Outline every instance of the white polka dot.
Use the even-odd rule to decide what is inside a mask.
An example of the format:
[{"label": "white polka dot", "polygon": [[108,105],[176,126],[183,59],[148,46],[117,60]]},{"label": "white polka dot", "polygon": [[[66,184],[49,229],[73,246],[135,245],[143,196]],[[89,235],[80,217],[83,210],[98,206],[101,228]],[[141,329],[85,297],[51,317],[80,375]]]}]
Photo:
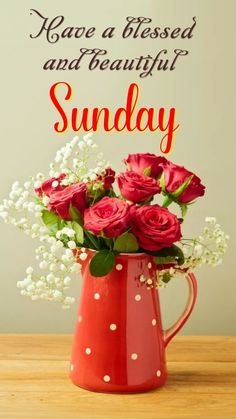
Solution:
[{"label": "white polka dot", "polygon": [[105,382],[109,382],[110,380],[110,376],[109,375],[105,375],[103,378],[103,379]]},{"label": "white polka dot", "polygon": [[100,298],[100,294],[99,293],[95,293],[94,295],[94,299],[97,300],[101,299]]},{"label": "white polka dot", "polygon": [[160,377],[161,375],[161,371],[159,370],[158,369],[156,373],[157,377]]},{"label": "white polka dot", "polygon": [[136,353],[132,353],[131,355],[131,359],[134,360],[135,360],[139,357],[138,356]]},{"label": "white polka dot", "polygon": [[123,265],[121,264],[117,264],[116,266],[116,270],[121,271],[123,269]]},{"label": "white polka dot", "polygon": [[155,326],[157,324],[156,319],[152,319],[152,325]]},{"label": "white polka dot", "polygon": [[74,371],[74,366],[75,365],[71,364],[70,369],[72,371]]},{"label": "white polka dot", "polygon": [[141,300],[141,296],[142,295],[139,294],[135,295],[135,299],[136,301],[140,301]]},{"label": "white polka dot", "polygon": [[149,269],[153,268],[152,267],[152,263],[150,261],[147,266],[148,266]]},{"label": "white polka dot", "polygon": [[81,323],[82,321],[82,316],[80,314],[78,317],[78,322]]},{"label": "white polka dot", "polygon": [[111,330],[113,331],[117,329],[117,325],[115,324],[110,324],[110,330]]},{"label": "white polka dot", "polygon": [[152,284],[152,279],[150,277],[147,281],[147,284],[150,284],[148,285]]},{"label": "white polka dot", "polygon": [[85,261],[86,260],[88,256],[87,253],[81,253],[79,257],[81,259],[79,260]]},{"label": "white polka dot", "polygon": [[88,355],[90,355],[92,351],[91,352],[91,348],[87,347],[85,350],[85,353]]}]

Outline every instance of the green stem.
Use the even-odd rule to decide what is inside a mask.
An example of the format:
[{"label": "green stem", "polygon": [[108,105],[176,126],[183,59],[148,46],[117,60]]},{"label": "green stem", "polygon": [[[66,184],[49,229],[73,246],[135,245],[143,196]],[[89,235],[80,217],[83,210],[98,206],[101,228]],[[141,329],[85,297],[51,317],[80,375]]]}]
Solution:
[{"label": "green stem", "polygon": [[107,246],[108,244],[109,250],[113,250],[113,246],[114,244],[113,239],[105,239]]},{"label": "green stem", "polygon": [[173,201],[173,200],[170,196],[166,195],[168,196],[165,196],[162,206],[163,208],[167,208]]},{"label": "green stem", "polygon": [[[207,245],[196,239],[181,239],[180,242],[186,241],[190,241],[195,243],[193,244],[197,243],[209,250],[211,252],[213,252],[208,245]],[[185,243],[181,243],[184,245],[185,245]]]},{"label": "green stem", "polygon": [[99,251],[99,246],[96,240],[91,233],[85,230],[84,229],[84,233],[85,235],[93,245],[97,251],[98,249]]},{"label": "green stem", "polygon": [[73,174],[78,178],[76,179],[80,180],[80,178],[76,172],[70,168],[68,168],[72,174]]}]

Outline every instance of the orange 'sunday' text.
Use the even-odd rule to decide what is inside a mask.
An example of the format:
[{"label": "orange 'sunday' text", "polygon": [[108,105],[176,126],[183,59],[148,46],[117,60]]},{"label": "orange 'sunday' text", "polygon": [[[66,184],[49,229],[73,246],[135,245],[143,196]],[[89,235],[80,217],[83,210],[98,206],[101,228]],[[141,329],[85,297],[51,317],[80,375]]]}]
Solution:
[{"label": "orange 'sunday' text", "polygon": [[108,132],[113,131],[121,132],[125,130],[129,132],[138,131],[142,132],[145,131],[165,133],[160,140],[160,149],[162,153],[167,154],[171,151],[174,139],[174,135],[179,126],[176,122],[176,110],[174,107],[167,109],[162,107],[158,109],[145,107],[138,107],[138,103],[140,94],[140,89],[137,83],[130,84],[127,93],[125,106],[117,108],[113,113],[109,108],[105,107],[100,108],[96,107],[90,109],[86,107],[82,109],[73,106],[68,112],[68,103],[65,103],[71,101],[73,93],[71,85],[66,82],[57,82],[50,87],[50,98],[60,117],[59,121],[55,122],[54,128],[57,133],[63,133],[69,128],[76,132],[80,131],[92,131],[96,132],[102,126],[104,130]]}]

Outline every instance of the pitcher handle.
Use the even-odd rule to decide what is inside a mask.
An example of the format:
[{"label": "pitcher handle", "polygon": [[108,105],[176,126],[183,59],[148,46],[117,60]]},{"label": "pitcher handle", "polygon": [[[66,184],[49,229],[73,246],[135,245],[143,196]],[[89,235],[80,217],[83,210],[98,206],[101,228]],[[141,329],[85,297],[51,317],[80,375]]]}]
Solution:
[{"label": "pitcher handle", "polygon": [[189,296],[187,304],[185,308],[185,309],[180,317],[176,322],[176,323],[166,330],[163,331],[164,337],[164,345],[167,346],[170,341],[178,332],[183,326],[186,322],[192,312],[193,309],[196,301],[197,295],[197,282],[195,277],[193,273],[185,273],[184,275],[188,283],[189,289]]}]

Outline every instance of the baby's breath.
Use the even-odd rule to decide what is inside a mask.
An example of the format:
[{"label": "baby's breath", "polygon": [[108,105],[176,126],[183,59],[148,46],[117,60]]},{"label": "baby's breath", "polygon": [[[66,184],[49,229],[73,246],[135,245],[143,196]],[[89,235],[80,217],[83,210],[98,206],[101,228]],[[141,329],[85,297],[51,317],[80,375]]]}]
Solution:
[{"label": "baby's breath", "polygon": [[217,222],[214,217],[205,217],[206,225],[203,230],[201,234],[197,238],[193,239],[185,239],[181,240],[180,245],[183,251],[185,258],[185,264],[181,267],[188,269],[193,269],[202,266],[203,264],[207,264],[214,267],[222,263],[223,257],[227,249],[228,245],[229,236],[225,234],[221,227]]},{"label": "baby's breath", "polygon": [[[74,240],[75,232],[72,228],[65,227],[61,230],[57,231],[56,237],[52,237],[48,234],[48,230],[42,222],[42,211],[47,209],[49,197],[45,195],[39,200],[35,193],[35,188],[40,188],[44,180],[49,177],[39,172],[36,176],[32,177],[21,185],[17,180],[13,184],[8,199],[5,199],[0,207],[0,216],[4,222],[12,224],[34,239],[38,239],[41,245],[36,248],[35,256],[39,269],[39,273],[31,267],[27,267],[25,278],[17,283],[18,288],[21,290],[21,294],[29,297],[33,300],[42,299],[56,301],[62,304],[62,308],[68,308],[74,302],[74,298],[66,294],[73,276],[80,273],[81,264],[77,263],[73,254],[76,244]],[[104,159],[102,153],[96,153],[97,146],[92,139],[92,134],[87,134],[83,138],[75,137],[63,147],[57,151],[54,161],[50,165],[49,176],[57,178],[52,184],[52,187],[57,187],[58,183],[57,179],[61,173],[66,174],[66,177],[60,181],[60,185],[68,185],[80,181],[86,181],[94,179],[109,166],[109,162]],[[81,260],[84,260],[88,256],[84,250]],[[95,164],[95,169],[90,169],[90,164]],[[68,239],[61,242],[60,238]]]},{"label": "baby's breath", "polygon": [[[110,166],[110,163],[103,158],[103,153],[97,153],[97,144],[92,139],[92,134],[89,133],[81,139],[78,137],[74,137],[72,141],[67,144],[57,151],[54,162],[50,164],[50,171],[49,175],[52,177],[56,177],[60,173],[64,173],[68,176],[60,182],[63,185],[68,185],[80,181],[87,181],[96,179],[97,175],[101,174],[105,169]],[[96,166],[92,170],[91,168],[92,164]]]},{"label": "baby's breath", "polygon": [[[201,234],[194,239],[182,239],[179,244],[184,254],[185,260],[184,264],[179,267],[182,270],[186,272],[190,272],[199,267],[206,264],[210,266],[215,267],[222,263],[223,257],[228,247],[229,236],[225,234],[220,225],[217,222],[215,217],[206,217],[205,220],[206,224]],[[158,272],[158,286],[163,286],[173,278],[179,274],[180,269],[171,267],[172,268],[164,269]]]}]

